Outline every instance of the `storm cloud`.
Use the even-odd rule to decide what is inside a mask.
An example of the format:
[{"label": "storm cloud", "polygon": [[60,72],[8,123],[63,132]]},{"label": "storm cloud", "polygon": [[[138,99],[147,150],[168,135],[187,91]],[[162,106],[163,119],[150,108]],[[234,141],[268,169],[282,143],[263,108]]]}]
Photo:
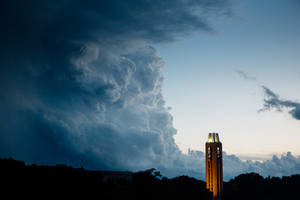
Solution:
[{"label": "storm cloud", "polygon": [[165,64],[152,44],[173,41],[199,31],[214,32],[208,22],[210,16],[228,15],[230,13],[229,2],[221,0],[205,0],[139,1],[135,0],[127,1],[32,1],[5,1],[1,3],[0,18],[1,30],[0,34],[1,46],[0,54],[1,70],[1,113],[0,120],[1,126],[0,157],[12,157],[30,162],[46,164],[63,163],[97,169],[138,170],[155,167],[163,170],[167,175],[178,174],[178,170],[182,168],[182,155],[172,136],[177,133],[172,124],[172,117],[167,110],[161,91],[163,81],[162,68]]},{"label": "storm cloud", "polygon": [[[94,169],[125,170],[141,170],[155,167],[167,176],[188,175],[204,179],[204,159],[203,152],[191,151],[187,154],[183,154],[174,141],[175,130],[172,123],[173,119],[166,107],[162,92],[163,77],[162,72],[164,61],[153,46],[158,43],[168,43],[199,31],[214,32],[209,22],[210,17],[230,14],[230,3],[223,0],[188,0],[142,1],[138,0],[124,1],[82,1],[78,0],[48,1],[29,0],[25,1],[1,1],[0,12],[0,66],[0,112],[0,156],[24,160],[29,163],[48,164],[62,163]],[[270,169],[266,161],[265,165],[244,163],[237,156],[224,154],[224,175],[227,179],[234,175],[251,170],[260,170],[262,174]],[[295,165],[288,165],[288,170],[279,172],[286,175],[299,169],[299,160],[293,157]],[[283,158],[271,162],[282,162]]]},{"label": "storm cloud", "polygon": [[264,100],[264,104],[262,109],[259,111],[265,111],[269,110],[274,109],[280,112],[282,112],[282,109],[288,109],[289,114],[294,118],[298,120],[300,120],[300,103],[296,101],[286,100],[281,99],[280,97],[271,90],[268,88],[264,86],[262,86],[264,93],[266,97]]}]

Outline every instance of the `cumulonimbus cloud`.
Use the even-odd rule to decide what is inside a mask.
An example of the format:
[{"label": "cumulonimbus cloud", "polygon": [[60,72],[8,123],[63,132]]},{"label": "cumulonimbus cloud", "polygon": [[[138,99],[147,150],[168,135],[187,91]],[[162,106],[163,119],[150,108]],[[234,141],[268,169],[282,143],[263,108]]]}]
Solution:
[{"label": "cumulonimbus cloud", "polygon": [[[0,111],[0,156],[16,158],[30,163],[47,164],[63,163],[95,169],[126,170],[141,170],[154,167],[162,171],[164,175],[173,176],[184,174],[204,178],[204,158],[202,152],[192,151],[188,154],[181,153],[172,136],[177,133],[172,124],[172,117],[166,108],[162,93],[163,76],[162,71],[164,64],[163,60],[151,45],[160,42],[170,42],[178,38],[197,31],[213,31],[206,21],[206,16],[225,14],[229,12],[228,2],[223,0],[172,0],[142,1],[138,0],[124,1],[82,1],[78,0],[52,1],[10,1],[1,1],[0,14],[0,66]],[[224,155],[224,174],[227,178],[237,173],[251,170],[235,156]]]},{"label": "cumulonimbus cloud", "polygon": [[169,42],[197,31],[214,31],[207,22],[207,16],[225,14],[230,10],[228,2],[223,0],[166,0],[142,1],[138,0],[120,1],[115,0],[105,1],[88,0],[42,1],[29,0],[27,1],[5,1],[1,3],[0,14],[1,31],[0,35],[1,45],[0,54],[1,106],[0,127],[1,131],[0,156],[9,156],[29,162],[51,164],[60,162],[97,169],[138,170],[155,167],[163,170],[168,174],[178,174],[178,169],[182,169],[182,154],[175,142],[173,137],[176,132],[172,124],[172,118],[167,109],[161,92],[163,80],[162,69],[165,63],[151,44]]},{"label": "cumulonimbus cloud", "polygon": [[265,86],[262,86],[263,89],[266,97],[264,100],[264,104],[262,109],[259,111],[264,111],[273,109],[273,108],[281,112],[283,108],[285,108],[289,110],[290,115],[294,118],[298,120],[300,120],[300,103],[296,101],[286,100],[281,99],[280,97],[271,90]]}]

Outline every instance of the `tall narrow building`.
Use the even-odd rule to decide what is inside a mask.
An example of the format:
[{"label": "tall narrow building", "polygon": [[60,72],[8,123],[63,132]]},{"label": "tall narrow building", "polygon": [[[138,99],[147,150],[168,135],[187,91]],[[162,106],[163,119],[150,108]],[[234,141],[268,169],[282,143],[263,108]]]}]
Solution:
[{"label": "tall narrow building", "polygon": [[206,186],[213,194],[213,199],[216,200],[220,200],[222,199],[223,189],[223,175],[222,154],[222,143],[220,142],[218,133],[209,133],[208,140],[206,143]]}]

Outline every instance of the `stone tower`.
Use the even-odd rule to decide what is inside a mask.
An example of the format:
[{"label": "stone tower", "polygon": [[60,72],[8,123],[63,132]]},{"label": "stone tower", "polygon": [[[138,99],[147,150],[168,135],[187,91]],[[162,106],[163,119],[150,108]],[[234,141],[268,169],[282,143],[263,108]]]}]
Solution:
[{"label": "stone tower", "polygon": [[222,154],[222,143],[220,142],[218,133],[209,133],[208,140],[206,143],[206,186],[213,194],[213,198],[214,200],[218,200],[222,199],[223,191],[223,175]]}]

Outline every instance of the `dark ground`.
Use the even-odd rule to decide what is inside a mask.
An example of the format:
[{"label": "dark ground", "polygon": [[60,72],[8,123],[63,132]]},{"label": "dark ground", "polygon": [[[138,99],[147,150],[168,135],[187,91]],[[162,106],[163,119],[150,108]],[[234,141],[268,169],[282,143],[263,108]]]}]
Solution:
[{"label": "dark ground", "polygon": [[[49,166],[38,166],[34,165],[28,166],[23,162],[10,159],[0,159],[0,185],[1,199],[12,199],[16,198],[21,199],[69,199],[73,198],[80,199],[133,199],[145,200],[160,199],[181,199],[185,200],[194,199],[211,199],[211,193],[206,190],[205,186],[205,182],[186,176],[182,176],[170,179],[164,177],[157,171],[153,169],[135,173],[127,172],[92,171],[81,168],[74,168],[63,165]],[[228,182],[224,182],[224,200],[259,199],[265,200],[282,199],[300,199],[300,175],[295,175],[280,178],[276,177],[270,178],[271,177],[264,178],[258,174],[253,173],[241,174]]]}]

